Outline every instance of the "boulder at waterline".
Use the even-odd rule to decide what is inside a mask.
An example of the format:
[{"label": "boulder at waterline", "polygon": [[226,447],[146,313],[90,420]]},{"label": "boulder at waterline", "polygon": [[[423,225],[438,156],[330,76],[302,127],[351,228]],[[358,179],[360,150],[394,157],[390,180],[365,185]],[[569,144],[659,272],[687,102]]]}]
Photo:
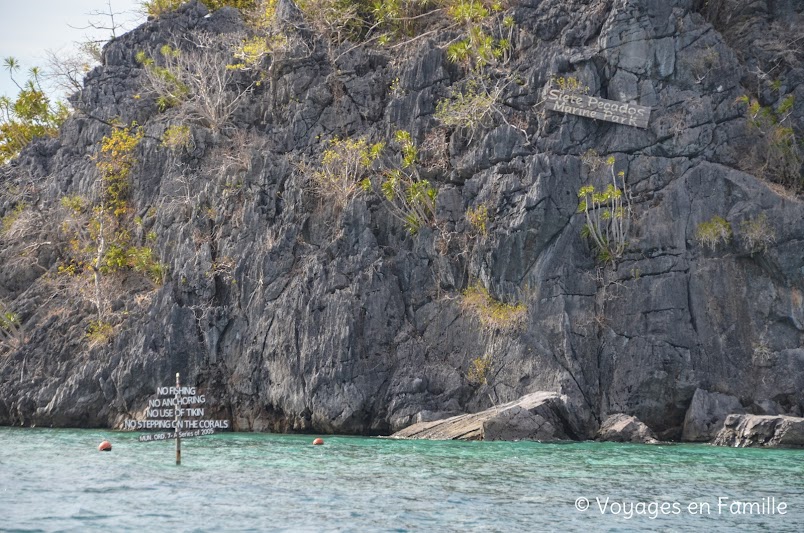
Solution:
[{"label": "boulder at waterline", "polygon": [[724,426],[713,442],[714,445],[736,447],[781,447],[804,448],[804,418],[784,416],[733,415],[729,415],[726,420]]},{"label": "boulder at waterline", "polygon": [[621,413],[609,416],[603,423],[596,436],[596,440],[612,442],[627,442],[636,443],[655,444],[659,442],[651,429],[637,418]]}]

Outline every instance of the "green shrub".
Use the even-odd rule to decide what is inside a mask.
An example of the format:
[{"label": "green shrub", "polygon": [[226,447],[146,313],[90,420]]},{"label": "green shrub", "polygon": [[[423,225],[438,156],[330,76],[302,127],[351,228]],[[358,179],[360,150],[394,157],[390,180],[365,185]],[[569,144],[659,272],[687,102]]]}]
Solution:
[{"label": "green shrub", "polygon": [[488,385],[493,368],[493,357],[489,354],[472,359],[467,374],[467,380],[474,385]]},{"label": "green shrub", "polygon": [[[450,44],[447,48],[447,58],[451,61],[462,65],[478,74],[488,65],[500,65],[506,63],[509,59],[514,22],[513,18],[509,16],[500,19],[493,16],[503,10],[502,2],[482,2],[475,0],[448,0],[444,2],[448,18],[464,28],[465,37]],[[494,29],[493,21],[499,22]]]},{"label": "green shrub", "polygon": [[416,35],[427,14],[436,8],[437,2],[428,0],[376,0],[371,2],[372,10],[372,19],[382,32],[379,39],[380,44],[388,44],[394,39],[412,37]]},{"label": "green shrub", "polygon": [[115,127],[110,134],[102,139],[99,153],[93,158],[101,175],[104,186],[101,197],[101,206],[102,210],[111,212],[113,216],[120,216],[126,213],[128,208],[126,200],[130,184],[128,178],[133,167],[137,162],[135,151],[145,133],[135,123],[130,126],[124,127]]},{"label": "green shrub", "polygon": [[758,100],[743,96],[737,99],[738,103],[745,104],[749,127],[760,134],[760,142],[755,145],[753,156],[756,160],[757,168],[751,169],[766,179],[797,191],[804,190],[804,180],[801,172],[804,161],[795,132],[790,124],[790,117],[794,103],[794,96],[790,94],[783,98],[775,109],[769,106],[761,106]]},{"label": "green shrub", "polygon": [[696,239],[698,243],[714,251],[719,243],[727,244],[731,241],[732,235],[732,231],[731,224],[720,216],[716,216],[708,221],[703,222],[698,225],[696,231]]},{"label": "green shrub", "polygon": [[334,47],[349,40],[356,42],[362,40],[371,22],[369,7],[369,3],[365,1],[339,0],[298,0],[297,5],[304,14],[306,22],[331,45],[329,51],[331,56]]},{"label": "green shrub", "polygon": [[92,320],[87,328],[86,337],[90,344],[90,347],[106,344],[111,339],[114,334],[114,328],[110,323],[100,320]]},{"label": "green shrub", "polygon": [[[147,0],[142,3],[142,7],[148,16],[158,17],[166,13],[174,11],[189,0]],[[201,3],[205,5],[211,12],[226,6],[234,7],[243,10],[248,9],[254,6],[256,0],[201,0]]]},{"label": "green shrub", "polygon": [[22,203],[17,204],[14,209],[0,220],[0,237],[8,235],[15,224],[20,218],[27,206],[23,201]]},{"label": "green shrub", "polygon": [[489,221],[488,208],[484,203],[475,208],[468,208],[466,212],[466,217],[471,226],[475,229],[476,232],[483,236],[487,235],[488,230],[487,225]]},{"label": "green shrub", "polygon": [[192,145],[193,141],[190,127],[186,125],[172,125],[166,129],[162,136],[162,146],[167,148],[173,152],[177,152],[189,149]]},{"label": "green shrub", "polygon": [[565,77],[563,76],[560,77],[552,76],[550,81],[553,86],[559,89],[562,93],[571,94],[585,95],[589,93],[589,87],[581,83],[577,78],[570,76]]},{"label": "green shrub", "polygon": [[254,7],[256,0],[200,0],[210,11],[213,11],[224,7],[233,7],[242,10],[247,10]]},{"label": "green shrub", "polygon": [[108,274],[119,271],[127,266],[128,262],[126,249],[118,243],[113,243],[107,246],[98,270],[103,274]]},{"label": "green shrub", "polygon": [[[29,79],[22,85],[18,85],[19,92],[15,100],[5,96],[0,97],[0,165],[17,156],[21,150],[35,138],[56,136],[61,125],[70,114],[66,105],[60,102],[53,104],[42,89],[40,83],[40,70],[32,67]],[[4,61],[4,66],[15,85],[14,73],[19,70],[19,63],[14,57],[7,57]]]},{"label": "green shrub", "polygon": [[776,241],[776,234],[775,230],[769,223],[766,215],[763,213],[755,217],[743,220],[740,225],[740,237],[744,242],[750,253],[765,253]]},{"label": "green shrub", "polygon": [[97,343],[105,336],[107,328],[103,327],[108,311],[109,293],[119,282],[108,277],[119,271],[138,271],[158,285],[164,282],[165,266],[155,260],[151,248],[139,246],[133,240],[132,234],[140,232],[142,220],[133,216],[129,202],[130,174],[138,162],[136,151],[143,136],[143,130],[133,124],[128,126],[114,126],[111,132],[100,141],[98,150],[93,158],[100,176],[96,186],[97,196],[89,200],[77,195],[62,197],[61,204],[66,212],[61,228],[68,245],[65,251],[65,259],[58,267],[59,273],[73,279],[73,283],[83,282],[93,287],[81,289],[94,293],[93,301],[97,311],[97,323],[90,328],[89,335],[93,343]]},{"label": "green shrub", "polygon": [[[626,188],[624,171],[615,174],[614,167],[615,159],[611,156],[606,162],[612,182],[599,192],[593,185],[588,185],[581,188],[578,193],[579,200],[578,213],[584,213],[586,222],[582,230],[582,236],[589,238],[592,242],[598,254],[598,259],[602,262],[613,262],[622,255],[626,247],[631,218],[631,205],[629,193]],[[621,189],[617,182],[617,178],[621,178]]]},{"label": "green shrub", "polygon": [[484,84],[475,81],[469,83],[465,89],[453,91],[450,97],[441,100],[436,104],[435,118],[448,127],[465,129],[472,132],[481,127],[491,127],[495,115],[501,114],[498,108],[503,88],[494,86],[490,91]]},{"label": "green shrub", "polygon": [[191,97],[190,88],[181,79],[181,72],[179,72],[178,61],[181,56],[181,52],[166,44],[160,48],[160,53],[166,66],[160,66],[154,59],[149,57],[142,51],[138,52],[136,56],[137,61],[145,68],[150,88],[157,93],[156,103],[160,111],[174,107],[187,100]]},{"label": "green shrub", "polygon": [[314,170],[303,165],[302,170],[309,173],[315,190],[320,197],[342,208],[363,188],[361,182],[365,179],[384,147],[384,143],[369,144],[365,138],[351,139],[340,139],[336,137],[329,142],[329,148],[323,152],[319,166]]},{"label": "green shrub", "polygon": [[427,180],[421,179],[418,169],[418,150],[409,132],[399,129],[395,134],[392,146],[398,149],[398,154],[387,156],[381,167],[381,171],[372,178],[365,178],[362,182],[363,189],[367,191],[376,191],[385,200],[384,204],[395,217],[400,220],[411,234],[416,234],[423,226],[431,226],[435,224],[435,213],[438,190]]},{"label": "green shrub", "polygon": [[457,63],[477,71],[490,64],[500,62],[506,59],[511,46],[510,41],[506,39],[495,39],[490,35],[484,32],[481,27],[477,26],[469,30],[467,38],[458,41],[448,46],[447,51],[447,58],[452,62]]},{"label": "green shrub", "polygon": [[[135,271],[143,274],[151,280],[155,285],[163,285],[167,272],[167,265],[158,261],[151,247],[143,246],[133,246],[126,251],[126,265]],[[152,241],[156,239],[156,234],[149,235],[148,240]]]},{"label": "green shrub", "polygon": [[306,23],[319,35],[327,41],[330,59],[334,60],[337,46],[348,41],[358,46],[372,41],[385,46],[395,41],[394,48],[437,31],[447,31],[459,29],[463,32],[463,38],[448,45],[447,55],[452,60],[478,71],[488,64],[498,65],[507,61],[510,55],[514,21],[512,17],[496,16],[504,10],[500,1],[456,0],[298,0],[297,4],[304,14]]},{"label": "green shrub", "polygon": [[0,299],[0,354],[12,351],[21,347],[25,339],[25,336],[20,317],[17,313],[14,312]]},{"label": "green shrub", "polygon": [[384,173],[381,189],[382,193],[392,210],[403,223],[405,227],[410,233],[415,235],[423,227],[434,223],[435,217],[435,203],[438,190],[430,184],[428,180],[417,180],[397,169],[393,169]]},{"label": "green shrub", "polygon": [[158,17],[166,13],[174,11],[180,6],[188,0],[148,0],[141,3],[143,9],[148,16],[154,17]]},{"label": "green shrub", "polygon": [[487,289],[478,283],[470,286],[463,292],[460,305],[463,310],[471,314],[486,328],[512,332],[521,328],[524,324],[527,313],[527,307],[523,304],[506,304],[491,297]]},{"label": "green shrub", "polygon": [[85,211],[87,207],[87,203],[86,199],[79,195],[69,195],[61,198],[60,202],[62,206],[66,208],[70,211],[77,214],[81,214]]},{"label": "green shrub", "polygon": [[234,79],[238,66],[229,64],[232,51],[243,43],[236,35],[218,35],[197,32],[184,35],[180,39],[183,46],[190,42],[192,50],[180,51],[177,38],[172,46],[167,44],[161,47],[157,56],[151,57],[140,50],[135,57],[145,70],[142,80],[144,90],[153,96],[160,111],[174,108],[177,121],[193,122],[214,130],[220,130],[230,125],[230,119],[246,95],[250,93],[257,81],[245,86],[234,84]]},{"label": "green shrub", "polygon": [[[264,58],[270,56],[274,48],[265,37],[259,36],[246,38],[238,48],[234,51],[234,56],[239,62],[228,66],[228,68],[246,71],[251,70],[260,70]],[[279,39],[279,43],[286,43],[287,39],[283,36],[278,36],[274,39]]]}]

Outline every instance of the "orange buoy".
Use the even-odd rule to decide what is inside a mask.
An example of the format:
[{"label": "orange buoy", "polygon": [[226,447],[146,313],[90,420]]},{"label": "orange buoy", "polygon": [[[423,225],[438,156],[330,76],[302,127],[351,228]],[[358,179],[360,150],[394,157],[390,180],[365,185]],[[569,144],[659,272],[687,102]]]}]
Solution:
[{"label": "orange buoy", "polygon": [[112,446],[110,442],[105,440],[103,442],[102,441],[98,447],[99,452],[100,451],[110,451],[112,450]]},{"label": "orange buoy", "polygon": [[324,440],[321,438],[315,438],[312,443],[314,445],[322,445],[324,444]]}]

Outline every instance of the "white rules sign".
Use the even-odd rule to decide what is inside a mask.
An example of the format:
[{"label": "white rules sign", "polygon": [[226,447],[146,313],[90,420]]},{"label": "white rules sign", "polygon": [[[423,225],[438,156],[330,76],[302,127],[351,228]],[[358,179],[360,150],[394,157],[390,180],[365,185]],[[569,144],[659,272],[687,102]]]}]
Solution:
[{"label": "white rules sign", "polygon": [[[123,429],[130,430],[179,430],[179,437],[186,438],[211,434],[218,430],[230,429],[230,420],[205,418],[206,395],[198,394],[195,387],[158,387],[156,397],[150,399],[144,413],[143,419],[125,419]],[[175,433],[170,434],[144,435],[139,440],[149,442],[175,438]]]},{"label": "white rules sign", "polygon": [[648,125],[651,108],[633,104],[608,100],[593,96],[564,92],[554,87],[547,90],[545,102],[545,107],[550,110],[637,127],[645,129]]}]

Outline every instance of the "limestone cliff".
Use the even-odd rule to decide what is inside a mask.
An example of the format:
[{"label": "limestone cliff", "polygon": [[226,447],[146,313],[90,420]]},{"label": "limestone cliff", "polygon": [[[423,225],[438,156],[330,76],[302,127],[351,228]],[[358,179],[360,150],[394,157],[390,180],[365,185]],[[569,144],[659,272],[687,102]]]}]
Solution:
[{"label": "limestone cliff", "polygon": [[[290,2],[280,2],[301,49],[272,65],[259,86],[251,72],[236,73],[229,90],[245,92],[226,129],[183,117],[192,128],[192,144],[181,153],[163,147],[163,132],[180,117],[172,108],[162,112],[142,88],[146,70],[134,57],[194,31],[233,36],[246,30],[237,10],[223,9],[211,14],[194,1],[107,44],[103,65],[90,73],[58,138],[33,142],[16,161],[0,169],[0,215],[8,216],[23,203],[30,222],[25,231],[5,234],[0,252],[0,298],[21,318],[21,342],[0,356],[0,425],[114,426],[141,412],[149,396],[178,372],[207,395],[209,413],[232,419],[235,429],[387,434],[414,422],[481,409],[540,390],[563,395],[586,425],[577,437],[591,437],[610,413],[638,416],[662,439],[678,438],[696,388],[737,397],[746,406],[772,400],[785,414],[800,416],[804,407],[804,205],[791,190],[800,185],[800,175],[785,189],[762,177],[761,133],[749,125],[743,95],[772,110],[793,94],[788,120],[800,140],[804,134],[804,15],[800,1],[706,2],[687,0],[526,0],[510,2],[514,28],[498,113],[473,130],[446,126],[434,116],[437,104],[463,83],[468,71],[448,58],[444,48],[458,36],[453,30],[438,31],[397,48],[346,44],[326,50]],[[110,336],[91,343],[86,332],[98,314],[92,299],[57,272],[65,257],[63,196],[97,194],[98,171],[91,157],[115,120],[143,127],[128,199],[138,218],[131,231],[168,266],[165,284],[155,286],[135,272],[116,273],[108,288]],[[332,137],[388,141],[398,129],[408,131],[430,162],[421,172],[438,189],[435,223],[412,234],[390,212],[379,195],[358,192],[342,208],[316,194],[309,177]],[[623,255],[602,263],[582,232],[585,219],[578,211],[578,189],[590,182],[606,186],[605,175],[587,163],[591,151],[615,161],[632,197],[633,215]],[[552,78],[573,77],[599,97],[651,107],[649,127],[640,129],[543,109],[543,90]],[[521,328],[486,326],[462,304],[462,291],[478,283],[496,300],[527,307]],[[700,224],[722,216],[734,233],[710,249],[695,237]],[[466,378],[472,361],[486,354],[494,363],[490,385],[475,386]],[[766,220],[770,234],[760,249],[744,235],[745,221]],[[483,205],[489,213],[485,235],[467,220],[466,211]]]}]

